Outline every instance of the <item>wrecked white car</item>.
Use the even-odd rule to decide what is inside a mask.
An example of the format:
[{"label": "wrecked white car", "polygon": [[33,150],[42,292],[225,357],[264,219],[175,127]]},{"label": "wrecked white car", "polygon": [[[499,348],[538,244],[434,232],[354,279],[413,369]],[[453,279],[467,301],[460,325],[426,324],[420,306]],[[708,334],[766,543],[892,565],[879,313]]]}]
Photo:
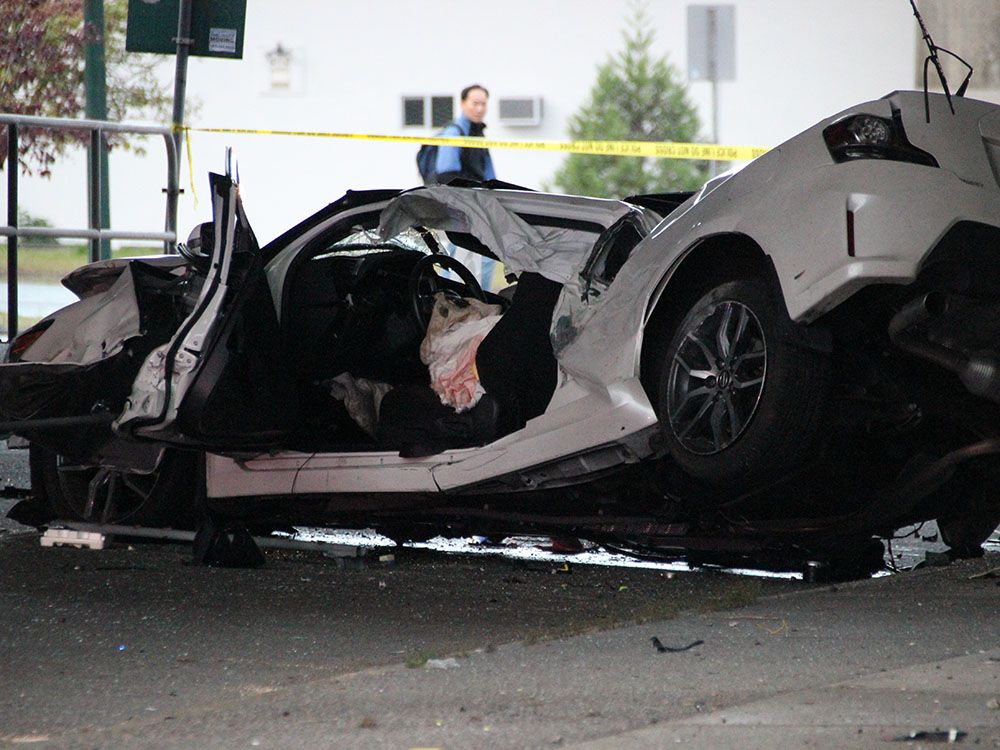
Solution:
[{"label": "wrecked white car", "polygon": [[[250,507],[335,518],[385,519],[402,509],[501,507],[504,500],[529,491],[561,510],[603,503],[672,523],[712,517],[710,524],[770,535],[791,528],[855,534],[886,533],[903,523],[937,516],[954,544],[973,549],[1000,520],[995,487],[1000,376],[1000,106],[962,98],[899,92],[837,113],[739,170],[713,179],[695,194],[639,196],[617,201],[537,193],[502,185],[351,192],[259,250],[231,179],[213,176],[214,215],[180,256],[99,263],[77,270],[64,282],[82,298],[16,338],[0,371],[0,429],[30,439],[35,488],[59,514],[93,519],[168,523],[198,493],[214,508],[237,513]],[[502,261],[512,288],[489,293],[450,254],[455,246]]]}]

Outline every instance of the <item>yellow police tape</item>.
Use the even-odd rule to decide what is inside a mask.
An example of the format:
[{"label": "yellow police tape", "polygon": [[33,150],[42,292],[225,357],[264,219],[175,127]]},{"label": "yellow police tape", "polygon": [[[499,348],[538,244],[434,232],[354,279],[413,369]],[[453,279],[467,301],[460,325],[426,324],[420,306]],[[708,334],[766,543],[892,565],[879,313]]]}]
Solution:
[{"label": "yellow police tape", "polygon": [[413,136],[301,131],[226,128],[201,128],[183,127],[186,132],[314,137],[331,138],[359,141],[422,144],[476,148],[508,149],[613,156],[623,156],[726,161],[749,161],[767,152],[770,148],[762,147],[670,142],[624,141],[520,141],[489,139],[478,137]]}]

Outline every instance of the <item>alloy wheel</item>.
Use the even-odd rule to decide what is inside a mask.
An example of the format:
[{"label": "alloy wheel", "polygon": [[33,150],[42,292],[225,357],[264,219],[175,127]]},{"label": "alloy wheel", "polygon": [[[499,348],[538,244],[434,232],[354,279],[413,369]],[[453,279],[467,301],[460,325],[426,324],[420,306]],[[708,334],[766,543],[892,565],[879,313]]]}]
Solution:
[{"label": "alloy wheel", "polygon": [[58,456],[56,468],[59,488],[80,520],[102,523],[111,523],[129,518],[149,502],[158,482],[158,472],[140,474],[103,467],[76,464]]},{"label": "alloy wheel", "polygon": [[678,441],[686,450],[699,455],[711,455],[721,452],[741,435],[751,421],[760,401],[766,376],[767,348],[761,324],[751,308],[734,300],[721,300],[704,309],[700,317],[689,321],[688,328],[669,363],[667,405],[670,427]]}]

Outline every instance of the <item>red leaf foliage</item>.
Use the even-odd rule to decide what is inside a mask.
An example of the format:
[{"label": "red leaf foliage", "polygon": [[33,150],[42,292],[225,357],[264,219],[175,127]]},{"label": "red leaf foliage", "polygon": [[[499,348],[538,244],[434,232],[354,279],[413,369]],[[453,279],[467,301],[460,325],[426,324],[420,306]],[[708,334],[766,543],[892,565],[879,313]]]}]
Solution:
[{"label": "red leaf foliage", "polygon": [[[85,43],[99,34],[99,30],[85,27],[83,19],[83,0],[1,0],[0,5],[0,112],[50,117],[79,118],[85,113],[84,69]],[[105,51],[108,79],[108,111],[115,119],[149,111],[155,116],[163,116],[169,100],[154,72],[155,62],[146,57],[126,54],[123,49],[126,14],[126,0],[105,0]],[[68,144],[83,142],[87,133],[24,128],[19,131],[19,161],[23,171],[30,173],[34,170],[45,176]],[[6,127],[0,127],[0,169],[8,156]],[[121,140],[109,139],[113,146]]]}]

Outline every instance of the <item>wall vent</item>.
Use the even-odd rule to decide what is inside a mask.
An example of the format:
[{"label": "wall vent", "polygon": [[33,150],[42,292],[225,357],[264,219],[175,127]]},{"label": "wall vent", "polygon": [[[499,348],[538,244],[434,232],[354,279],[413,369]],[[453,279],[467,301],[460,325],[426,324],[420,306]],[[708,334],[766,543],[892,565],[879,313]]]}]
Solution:
[{"label": "wall vent", "polygon": [[532,97],[498,97],[498,119],[500,123],[509,126],[533,126],[541,124],[543,111],[543,99],[539,96]]}]

